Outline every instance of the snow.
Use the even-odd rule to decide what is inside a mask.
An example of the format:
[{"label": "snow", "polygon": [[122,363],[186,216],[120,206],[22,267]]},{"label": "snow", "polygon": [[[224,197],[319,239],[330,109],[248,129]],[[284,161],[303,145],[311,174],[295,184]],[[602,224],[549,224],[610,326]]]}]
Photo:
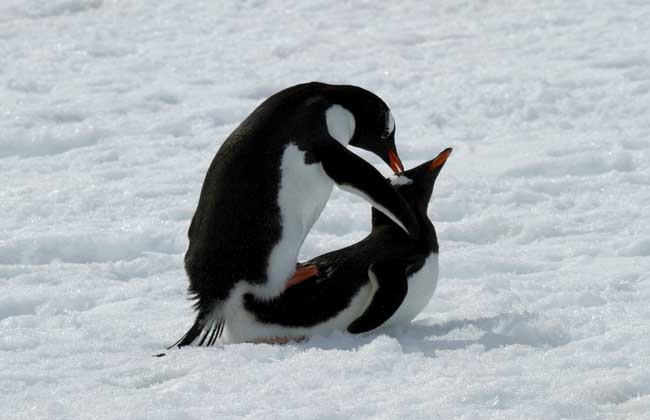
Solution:
[{"label": "snow", "polygon": [[411,179],[404,175],[400,174],[396,174],[388,177],[388,179],[391,183],[394,186],[407,185],[412,183],[413,182]]},{"label": "snow", "polygon": [[[5,419],[204,419],[208,418],[429,419],[650,419],[650,117],[650,3],[641,0],[560,2],[549,0],[470,2],[462,0],[381,2],[279,1],[212,2],[89,0],[4,0],[0,5],[0,377],[0,409]],[[163,358],[151,357],[176,340],[193,321],[182,265],[187,230],[207,167],[223,139],[260,101],[281,88],[308,80],[357,84],[378,93],[395,114],[397,146],[406,168],[431,158],[447,146],[455,150],[438,179],[430,213],[441,243],[439,289],[415,323],[384,334],[357,337],[341,334],[281,346],[244,344],[171,351]],[[360,240],[370,228],[369,208],[361,199],[336,190],[300,253],[305,258]],[[387,175],[391,171],[375,156],[355,150]]]}]

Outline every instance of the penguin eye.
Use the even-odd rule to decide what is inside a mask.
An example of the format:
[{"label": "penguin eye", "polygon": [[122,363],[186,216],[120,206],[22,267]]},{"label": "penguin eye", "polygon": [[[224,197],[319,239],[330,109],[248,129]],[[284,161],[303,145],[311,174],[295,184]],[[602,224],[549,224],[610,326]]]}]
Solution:
[{"label": "penguin eye", "polygon": [[381,138],[384,139],[388,138],[390,136],[391,132],[389,129],[385,129],[381,134]]}]

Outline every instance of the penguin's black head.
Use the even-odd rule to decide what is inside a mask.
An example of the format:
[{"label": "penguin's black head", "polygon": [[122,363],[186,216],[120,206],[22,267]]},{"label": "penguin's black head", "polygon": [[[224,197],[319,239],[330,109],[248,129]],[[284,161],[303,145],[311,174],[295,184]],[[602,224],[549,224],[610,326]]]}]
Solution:
[{"label": "penguin's black head", "polygon": [[395,121],[390,110],[383,100],[371,92],[357,86],[338,86],[337,96],[341,98],[341,105],[352,113],[354,120],[354,132],[348,144],[374,153],[387,163],[396,174],[403,172],[404,168],[395,148]]},{"label": "penguin's black head", "polygon": [[[418,219],[424,218],[428,220],[426,213],[436,179],[441,170],[452,151],[450,147],[443,151],[435,158],[400,174],[389,177],[388,179],[399,192],[411,207]],[[394,223],[380,212],[373,209],[373,225],[381,224],[387,222]]]},{"label": "penguin's black head", "polygon": [[403,165],[397,153],[395,143],[395,135],[396,129],[394,119],[391,112],[382,100],[383,107],[379,107],[379,112],[372,113],[368,112],[361,116],[361,127],[352,138],[349,144],[371,152],[378,156],[389,165],[395,174],[401,174],[404,170]]}]

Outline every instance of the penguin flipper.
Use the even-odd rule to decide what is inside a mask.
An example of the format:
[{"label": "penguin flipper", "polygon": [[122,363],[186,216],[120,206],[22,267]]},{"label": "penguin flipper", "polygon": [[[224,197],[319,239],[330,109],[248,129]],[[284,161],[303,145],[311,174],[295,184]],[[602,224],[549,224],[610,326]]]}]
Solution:
[{"label": "penguin flipper", "polygon": [[321,143],[316,150],[316,156],[326,173],[337,185],[341,189],[352,193],[371,203],[375,207],[391,219],[413,237],[418,238],[420,234],[419,226],[411,208],[400,194],[392,186],[373,166],[347,149],[340,143],[333,141]]},{"label": "penguin flipper", "polygon": [[371,281],[376,283],[377,289],[373,297],[371,302],[362,315],[352,322],[347,329],[351,334],[358,334],[372,330],[380,326],[390,318],[397,310],[405,299],[408,289],[408,283],[406,273],[407,266],[403,263],[399,262],[380,262],[372,265],[368,270],[368,274]]}]

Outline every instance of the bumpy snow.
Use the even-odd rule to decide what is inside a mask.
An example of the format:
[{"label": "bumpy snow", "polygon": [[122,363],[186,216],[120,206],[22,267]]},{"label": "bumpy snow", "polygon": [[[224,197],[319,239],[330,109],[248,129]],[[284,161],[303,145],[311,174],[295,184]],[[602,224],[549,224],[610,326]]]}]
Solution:
[{"label": "bumpy snow", "polygon": [[[0,6],[0,416],[4,419],[413,419],[650,419],[650,3],[646,1],[461,0],[374,2],[291,1],[3,0]],[[436,295],[415,323],[386,334],[357,337],[341,334],[283,346],[242,344],[171,351],[163,358],[153,358],[190,326],[192,316],[182,264],[187,232],[206,169],[223,139],[260,101],[283,87],[310,80],[362,85],[386,99],[396,118],[398,148],[407,168],[432,157],[448,146],[455,150],[439,177],[429,214],[437,226],[441,247],[441,277]],[[304,259],[361,239],[369,229],[369,206],[355,197],[336,190],[300,253]],[[390,170],[374,156],[359,152],[386,175]]]}]

